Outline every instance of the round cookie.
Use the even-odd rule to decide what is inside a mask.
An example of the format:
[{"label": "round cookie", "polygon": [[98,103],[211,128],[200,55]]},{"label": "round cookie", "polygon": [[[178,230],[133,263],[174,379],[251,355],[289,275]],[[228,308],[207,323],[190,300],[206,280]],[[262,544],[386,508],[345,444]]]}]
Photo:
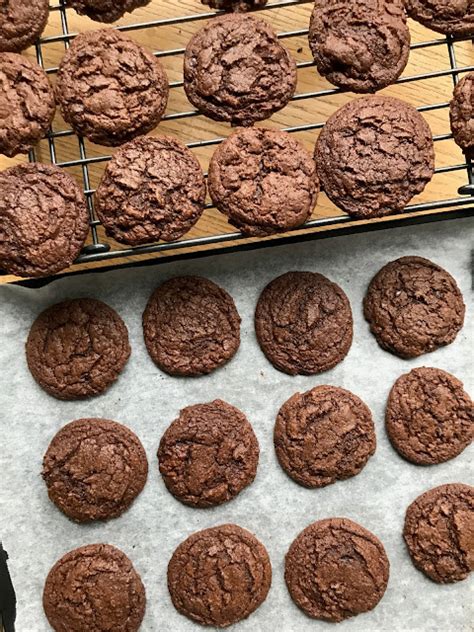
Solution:
[{"label": "round cookie", "polygon": [[362,470],[376,449],[376,437],[371,412],[364,402],[351,392],[334,386],[323,385],[314,388],[302,394],[297,393],[284,403],[278,414],[274,430],[274,442],[277,456],[281,466],[291,478],[301,485],[310,488],[319,488],[356,475]]},{"label": "round cookie", "polygon": [[54,117],[56,107],[54,93],[46,74],[37,64],[31,62],[23,56],[13,53],[0,53],[0,153],[12,157],[20,153],[26,153],[36,145],[46,134]]},{"label": "round cookie", "polygon": [[95,143],[108,146],[116,146],[154,129],[159,122],[166,108],[169,90],[167,76],[159,60],[137,43],[115,29],[103,29],[82,33],[75,38],[60,64],[57,77],[56,96],[64,120],[70,124],[76,133]]},{"label": "round cookie", "polygon": [[426,259],[419,257],[402,257],[385,265],[372,279],[364,299],[364,315],[379,345],[384,349],[404,358],[412,358],[435,350],[454,341],[464,322],[465,307],[462,295],[453,277],[441,267]]},{"label": "round cookie", "polygon": [[331,369],[344,359],[351,346],[353,334],[353,322],[350,304],[346,295],[340,287],[322,275],[310,272],[288,272],[271,281],[265,288],[259,298],[255,314],[255,326],[258,342],[267,359],[278,369],[291,375],[313,375]]},{"label": "round cookie", "polygon": [[318,174],[324,191],[334,204],[352,216],[361,219],[384,216],[402,211],[413,196],[422,192],[434,174],[434,151],[431,130],[423,117],[409,104],[391,97],[374,95],[352,100],[334,113],[328,120],[317,141],[315,155]]},{"label": "round cookie", "polygon": [[187,46],[184,58],[184,88],[190,102],[201,112],[212,119],[229,122],[233,125],[249,125],[267,118],[285,106],[294,94],[297,80],[296,63],[279,41],[272,27],[264,21],[249,15],[238,13],[225,15],[212,19],[192,37]]},{"label": "round cookie", "polygon": [[339,622],[350,617],[366,612],[375,608],[385,593],[389,576],[389,561],[381,541],[369,531],[349,519],[343,518],[329,518],[312,523],[298,535],[290,547],[285,560],[285,580],[292,599],[308,616],[333,622]]},{"label": "round cookie", "polygon": [[149,4],[151,0],[66,0],[66,4],[75,10],[78,14],[87,16],[92,20],[105,23],[112,23],[124,16],[126,13],[131,12],[140,7],[143,7]]},{"label": "round cookie", "polygon": [[410,17],[427,27],[435,31],[446,34],[461,35],[474,35],[474,4],[473,0],[407,0],[407,10]]},{"label": "round cookie", "polygon": [[228,217],[229,223],[235,226],[244,234],[254,236],[262,236],[285,231],[303,224],[310,216],[317,198],[319,187],[314,160],[302,145],[286,132],[261,128],[242,128],[232,134],[217,148],[212,157],[209,168],[208,187],[213,202],[219,210]]},{"label": "round cookie", "polygon": [[55,436],[51,442],[44,457],[42,475],[47,487],[50,500],[71,519],[81,523],[118,517],[127,510],[142,490],[146,482],[148,470],[148,464],[145,451],[137,436],[126,427],[116,422],[103,419],[81,419],[65,425]]},{"label": "round cookie", "polygon": [[255,479],[259,456],[259,445],[253,430],[245,415],[238,409],[221,400],[216,400],[209,403],[190,406],[181,411],[178,419],[172,422],[162,437],[158,452],[159,468],[168,489],[177,499],[186,504],[196,507],[207,507],[219,505],[230,500],[236,496]]},{"label": "round cookie", "polygon": [[268,0],[201,0],[202,4],[206,5],[214,9],[237,12],[245,12],[250,10],[264,7],[267,3]]},{"label": "round cookie", "polygon": [[83,191],[75,180],[65,171],[55,166],[38,163],[29,163],[12,167],[0,173],[0,267],[9,273],[23,277],[38,277],[52,275],[70,266],[78,256],[85,242],[89,229],[89,215]]},{"label": "round cookie", "polygon": [[51,306],[39,315],[31,328],[26,345],[26,355],[29,368],[34,378],[43,389],[56,398],[66,400],[72,400],[100,394],[106,390],[118,377],[130,357],[130,348],[127,328],[120,316],[106,304],[95,299],[81,298],[65,301]]},{"label": "round cookie", "polygon": [[96,193],[96,209],[98,217],[104,226],[108,235],[121,243],[137,245],[159,240],[172,241],[181,237],[198,221],[204,209],[206,193],[206,186],[203,173],[198,160],[184,144],[171,137],[142,137],[129,142],[118,150],[108,164]]},{"label": "round cookie", "polygon": [[392,444],[401,455],[413,463],[427,465],[441,463],[458,456],[474,439],[474,408],[472,400],[463,388],[463,384],[451,374],[436,368],[421,367],[414,369],[398,378],[391,390],[388,400],[385,418],[387,432]]},{"label": "round cookie", "polygon": [[168,565],[168,587],[172,601],[176,609],[190,619],[204,625],[224,627],[245,619],[263,603],[270,588],[272,572],[269,556],[264,546],[248,531],[236,525],[227,524],[194,533],[177,547]]},{"label": "round cookie", "polygon": [[75,549],[63,556],[53,567],[47,577],[43,594],[43,605],[46,616],[52,628],[57,632],[87,631],[92,632],[138,632],[145,613],[146,601],[145,589],[139,576],[128,557],[120,550],[108,544],[92,544]]},{"label": "round cookie", "polygon": [[464,150],[466,154],[474,156],[474,72],[471,72],[461,79],[454,89],[453,98],[450,104],[450,118],[451,128],[455,142]]},{"label": "round cookie", "polygon": [[312,13],[309,31],[309,44],[319,73],[335,85],[354,92],[364,93],[377,91],[395,82],[403,71],[407,64],[410,50],[410,32],[408,28],[404,4],[399,0],[353,0],[349,3],[345,0],[316,0]]},{"label": "round cookie", "polygon": [[474,568],[474,541],[472,537],[474,516],[474,487],[459,483],[440,485],[420,495],[407,509],[403,535],[414,565],[432,580],[439,583],[452,583],[466,579]]},{"label": "round cookie", "polygon": [[0,4],[0,52],[20,52],[30,46],[39,38],[43,31],[48,20],[49,10],[49,0],[3,0]]},{"label": "round cookie", "polygon": [[196,376],[210,373],[230,360],[236,353],[240,344],[240,318],[232,298],[227,292],[211,281],[201,277],[186,276],[172,278],[158,287],[152,295],[143,314],[143,327],[145,343],[150,356],[160,369],[172,375],[187,376]]}]

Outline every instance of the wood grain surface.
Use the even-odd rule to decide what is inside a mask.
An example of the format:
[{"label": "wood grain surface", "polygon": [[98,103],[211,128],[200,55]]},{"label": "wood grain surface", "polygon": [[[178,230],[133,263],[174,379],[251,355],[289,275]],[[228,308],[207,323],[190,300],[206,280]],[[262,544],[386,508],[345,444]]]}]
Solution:
[{"label": "wood grain surface", "polygon": [[[401,98],[416,106],[447,103],[451,98],[453,87],[447,45],[441,44],[413,49],[403,78],[438,70],[436,77],[401,83],[385,89],[383,93]],[[350,93],[331,94],[304,99],[305,93],[334,88],[326,80],[320,77],[314,67],[303,67],[298,70],[297,99],[262,125],[283,128],[323,122],[339,107],[355,96]],[[181,85],[171,88],[166,118],[151,135],[172,134],[187,143],[227,136],[229,125],[214,122],[201,115],[184,118],[172,118],[177,114],[194,110],[186,98]],[[436,141],[436,168],[458,165],[459,169],[449,173],[443,172],[437,173],[424,192],[415,198],[411,203],[426,202],[457,197],[457,188],[467,183],[466,169],[459,168],[466,160],[451,138]],[[191,35],[204,24],[204,18],[148,28],[142,26],[128,31],[129,36],[156,52],[185,47]],[[153,0],[148,6],[126,16],[118,24],[123,25],[144,24],[152,20],[204,14],[209,10],[196,0]],[[297,5],[259,11],[257,15],[270,21],[279,33],[307,30],[311,9],[311,2]],[[55,69],[64,53],[64,42],[53,39],[62,33],[60,11],[52,10],[44,36],[46,40],[42,46],[43,61],[46,68]],[[215,208],[207,209],[198,223],[185,238],[233,232],[222,215]],[[101,157],[110,155],[111,149],[97,146],[85,141],[87,156],[92,159],[88,165],[90,188],[94,189],[100,180],[106,163]],[[65,135],[54,140],[57,164],[67,163],[80,157],[78,139],[73,135]],[[310,62],[311,58],[306,33],[284,37],[283,41],[298,62]],[[447,107],[424,112],[435,136],[449,134],[449,119]],[[471,41],[455,43],[454,49],[458,67],[467,69],[474,67],[474,51]],[[171,82],[182,82],[182,54],[168,54],[161,58]],[[67,10],[68,31],[75,33],[102,27],[87,18],[78,16],[73,10]],[[443,39],[441,35],[432,32],[410,20],[412,44]],[[313,213],[313,218],[340,216],[341,212],[321,193]],[[317,130],[295,132],[295,136],[312,152],[318,134]],[[205,170],[215,146],[211,146],[193,149]],[[51,162],[49,144],[45,139],[37,147],[36,160]],[[124,258],[90,264],[73,266],[72,270],[124,263]],[[0,170],[28,159],[24,156],[12,159],[0,157]],[[82,167],[64,167],[82,183],[85,174]],[[53,131],[68,130],[67,126],[57,112],[53,127]],[[124,247],[109,241],[100,225],[98,231],[101,242],[110,243],[114,251]],[[151,254],[127,258],[132,260],[165,255]],[[32,48],[25,52],[26,57],[36,58],[36,50]],[[10,276],[2,276],[0,283],[16,280]],[[49,76],[54,84],[56,74],[52,71]]]}]

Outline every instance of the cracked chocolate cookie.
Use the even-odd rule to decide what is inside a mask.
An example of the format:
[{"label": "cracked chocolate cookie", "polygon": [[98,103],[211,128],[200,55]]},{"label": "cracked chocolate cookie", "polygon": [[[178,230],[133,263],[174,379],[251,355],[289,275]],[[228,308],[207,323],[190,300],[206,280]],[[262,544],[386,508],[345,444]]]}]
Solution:
[{"label": "cracked chocolate cookie", "polygon": [[233,125],[249,125],[269,117],[287,104],[295,92],[297,79],[295,62],[279,41],[271,26],[263,20],[244,14],[230,14],[212,19],[192,37],[186,48],[184,60],[184,87],[189,101],[201,112],[212,119],[229,122]]},{"label": "cracked chocolate cookie", "polygon": [[109,236],[121,243],[136,245],[153,242],[158,240],[173,241],[184,235],[199,219],[204,209],[206,193],[206,186],[203,173],[198,160],[184,144],[171,137],[142,137],[134,140],[119,149],[107,166],[96,193],[96,211]]},{"label": "cracked chocolate cookie", "polygon": [[259,445],[253,430],[245,415],[238,409],[221,400],[216,400],[209,403],[193,405],[182,410],[178,418],[168,427],[161,440],[158,452],[159,468],[168,489],[177,499],[186,504],[196,507],[208,507],[219,505],[232,499],[253,482],[256,474],[259,456]]},{"label": "cracked chocolate cookie", "polygon": [[384,595],[388,583],[389,573],[389,561],[381,541],[369,531],[349,519],[343,518],[331,518],[315,522],[302,531],[292,544],[286,556],[285,565],[285,580],[292,599],[309,617],[335,622],[339,622],[350,617],[366,612],[375,608]]},{"label": "cracked chocolate cookie", "polygon": [[431,130],[421,114],[409,104],[394,98],[376,95],[361,98],[351,101],[338,110],[329,118],[318,139],[315,151],[315,158],[321,185],[333,203],[353,217],[362,219],[388,215],[402,211],[414,195],[422,192],[434,174],[434,151]]},{"label": "cracked chocolate cookie", "polygon": [[353,393],[338,387],[323,385],[314,388],[302,394],[297,393],[284,403],[278,414],[274,430],[274,443],[279,463],[288,475],[299,484],[309,488],[319,488],[356,475],[362,470],[376,449],[376,437],[371,412],[365,403]]},{"label": "cracked chocolate cookie", "polygon": [[316,0],[312,13],[309,31],[309,44],[319,73],[335,85],[354,92],[364,93],[377,91],[395,82],[407,65],[410,49],[410,32],[408,28],[404,5],[401,0],[353,0],[349,3],[345,0]]},{"label": "cracked chocolate cookie", "polygon": [[430,352],[453,342],[464,323],[465,306],[462,295],[453,277],[446,271],[435,263],[420,257],[402,257],[385,265],[371,281],[364,300],[364,315],[379,345],[384,349],[404,358],[411,358]]},{"label": "cracked chocolate cookie", "polygon": [[207,374],[228,362],[235,354],[240,344],[240,324],[241,320],[232,297],[224,290],[210,280],[201,277],[186,276],[173,278],[160,285],[152,295],[143,314],[143,327],[145,343],[150,356],[160,369],[172,375],[193,376]]},{"label": "cracked chocolate cookie", "polygon": [[132,12],[139,7],[143,7],[149,4],[151,0],[66,0],[66,4],[76,10],[78,14],[87,16],[92,20],[104,23],[111,23],[117,21],[127,13]]},{"label": "cracked chocolate cookie", "polygon": [[269,556],[264,546],[248,531],[236,525],[227,524],[195,533],[182,542],[175,551],[168,565],[168,587],[173,604],[178,611],[192,620],[204,625],[223,627],[233,624],[246,618],[264,602],[270,588],[272,572]]},{"label": "cracked chocolate cookie", "polygon": [[215,9],[236,12],[245,12],[254,9],[264,7],[267,3],[268,0],[200,0],[203,4]]},{"label": "cracked chocolate cookie", "polygon": [[461,35],[474,35],[474,0],[407,0],[407,10],[410,17],[427,27],[435,31],[446,34]]},{"label": "cracked chocolate cookie", "polygon": [[322,275],[310,272],[288,272],[271,281],[265,288],[259,298],[255,314],[255,326],[258,342],[267,359],[278,369],[291,375],[313,375],[331,369],[344,359],[351,346],[353,334],[353,323],[351,307],[348,298],[341,288]]},{"label": "cracked chocolate cookie", "polygon": [[228,217],[228,221],[246,235],[262,236],[285,231],[303,224],[310,216],[318,195],[319,187],[314,161],[312,157],[301,144],[285,132],[261,128],[249,128],[239,130],[230,135],[214,152],[209,168],[208,188],[213,202],[219,210]]},{"label": "cracked chocolate cookie", "polygon": [[54,274],[72,265],[84,245],[89,229],[89,215],[83,191],[75,180],[65,171],[55,166],[38,163],[28,163],[10,168],[0,173],[0,267],[9,273],[23,277],[40,277]]},{"label": "cracked chocolate cookie", "polygon": [[44,457],[42,475],[47,487],[50,500],[71,519],[81,523],[118,517],[127,510],[142,490],[146,482],[148,470],[148,464],[145,451],[137,436],[126,427],[118,423],[104,419],[80,419],[67,424],[57,433],[51,442]]},{"label": "cracked chocolate cookie", "polygon": [[440,485],[420,495],[407,509],[403,535],[414,565],[432,580],[439,583],[452,583],[466,579],[474,568],[474,541],[472,537],[474,518],[474,487],[459,483]]},{"label": "cracked chocolate cookie", "polygon": [[146,601],[145,589],[139,576],[128,557],[120,550],[108,544],[92,544],[75,549],[63,556],[53,567],[49,573],[45,583],[43,595],[43,605],[46,616],[52,628],[57,632],[85,631],[90,632],[138,632],[145,613]]},{"label": "cracked chocolate cookie", "polygon": [[127,328],[119,315],[105,303],[94,299],[81,298],[62,302],[52,306],[41,313],[35,321],[30,331],[26,346],[26,355],[29,368],[34,378],[43,389],[58,399],[71,400],[101,394],[118,378],[129,357],[130,349]]},{"label": "cracked chocolate cookie", "polygon": [[20,153],[26,153],[36,145],[45,135],[53,119],[55,112],[55,102],[54,93],[46,74],[37,64],[31,62],[23,56],[13,53],[0,53],[0,153],[12,157]]},{"label": "cracked chocolate cookie", "polygon": [[167,76],[159,60],[136,42],[114,29],[103,29],[80,34],[73,41],[60,64],[57,77],[56,96],[64,120],[70,124],[76,133],[95,143],[108,146],[116,146],[154,129],[159,122],[166,108],[169,90]]},{"label": "cracked chocolate cookie", "polygon": [[49,10],[49,0],[2,0],[0,3],[0,52],[20,52],[30,46],[39,38],[43,31],[48,20]]},{"label": "cracked chocolate cookie", "polygon": [[463,388],[463,384],[451,374],[436,368],[421,367],[414,369],[398,378],[391,390],[388,400],[385,418],[387,432],[392,444],[401,455],[413,463],[427,465],[441,463],[458,456],[474,439],[474,408],[472,400]]},{"label": "cracked chocolate cookie", "polygon": [[461,79],[454,89],[453,98],[450,104],[450,118],[451,128],[455,142],[463,149],[466,154],[474,157],[474,72],[471,72]]}]

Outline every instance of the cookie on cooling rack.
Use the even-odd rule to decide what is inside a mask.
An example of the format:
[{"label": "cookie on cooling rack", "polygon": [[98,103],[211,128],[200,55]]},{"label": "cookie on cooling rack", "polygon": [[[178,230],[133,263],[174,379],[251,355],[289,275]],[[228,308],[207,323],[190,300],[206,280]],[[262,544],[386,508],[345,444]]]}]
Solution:
[{"label": "cookie on cooling rack", "polygon": [[166,107],[169,92],[167,76],[159,60],[137,43],[115,29],[101,29],[80,34],[75,38],[60,64],[56,84],[56,95],[63,117],[73,128],[76,133],[95,143],[108,146],[116,146],[150,131],[159,123]]},{"label": "cookie on cooling rack", "polygon": [[121,18],[127,13],[131,12],[140,7],[143,7],[149,4],[151,0],[66,0],[66,5],[76,10],[81,15],[85,15],[97,22],[111,23]]},{"label": "cookie on cooling rack", "polygon": [[474,72],[471,72],[461,79],[454,89],[453,98],[450,104],[450,119],[453,136],[456,143],[464,150],[466,154],[474,156]]},{"label": "cookie on cooling rack", "polygon": [[3,0],[0,4],[0,52],[20,52],[33,44],[39,38],[45,27],[48,20],[49,8],[49,0]]},{"label": "cookie on cooling rack", "polygon": [[458,35],[474,35],[474,3],[470,0],[407,0],[407,10],[410,17],[427,27],[440,33]]},{"label": "cookie on cooling rack", "polygon": [[201,0],[202,4],[209,6],[217,10],[221,10],[237,12],[245,12],[254,9],[264,7],[267,3],[268,0]]},{"label": "cookie on cooling rack", "polygon": [[233,125],[248,125],[267,118],[285,106],[294,94],[296,87],[296,63],[279,41],[276,34],[267,22],[246,14],[231,14],[212,19],[192,37],[186,48],[184,59],[184,87],[189,100],[199,111],[212,119],[229,122]]}]

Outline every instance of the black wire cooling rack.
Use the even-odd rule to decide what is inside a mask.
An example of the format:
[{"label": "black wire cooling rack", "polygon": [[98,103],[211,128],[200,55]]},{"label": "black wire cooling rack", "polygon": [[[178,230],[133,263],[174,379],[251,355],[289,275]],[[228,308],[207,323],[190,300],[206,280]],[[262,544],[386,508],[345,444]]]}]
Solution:
[{"label": "black wire cooling rack", "polygon": [[[461,171],[466,172],[466,183],[458,189],[456,197],[409,205],[403,214],[393,216],[382,222],[368,222],[356,221],[344,214],[312,219],[302,227],[271,240],[260,239],[249,244],[247,239],[239,233],[233,232],[187,238],[171,243],[157,243],[131,248],[126,248],[102,242],[98,230],[99,222],[95,216],[93,197],[89,168],[91,164],[110,160],[108,155],[88,156],[85,141],[78,136],[78,158],[65,162],[58,161],[55,142],[58,138],[75,135],[71,130],[57,130],[51,129],[47,138],[51,162],[65,168],[76,167],[81,168],[84,187],[90,213],[91,241],[82,252],[76,263],[88,263],[150,253],[176,253],[194,248],[207,255],[206,247],[213,247],[213,253],[217,253],[216,244],[226,251],[244,249],[303,240],[342,233],[353,232],[467,216],[474,213],[474,178],[472,162],[468,159],[457,165],[438,167],[434,173]],[[470,37],[458,38],[435,36],[431,40],[413,43],[412,50],[442,46],[447,47],[450,67],[400,78],[397,83],[405,83],[450,76],[455,86],[459,74],[474,70],[474,65],[461,67],[457,64],[455,46],[456,42],[468,41]],[[43,45],[61,41],[66,49],[76,34],[70,30],[64,0],[50,7],[50,12],[59,12],[62,33],[42,38],[36,45],[37,60],[49,75],[57,72],[57,67],[47,67],[44,62]],[[126,32],[163,26],[170,26],[212,18],[216,12],[202,12],[193,14],[117,26],[118,30]],[[336,87],[324,90],[295,94],[293,101],[323,97],[344,92]],[[263,9],[281,9],[302,3],[306,0],[272,0]],[[166,114],[163,120],[188,119],[200,115],[195,109]],[[325,122],[316,122],[302,125],[282,128],[289,132],[299,132],[321,129]],[[191,149],[219,144],[222,140],[221,136],[210,139],[186,143]],[[423,105],[417,109],[424,112],[449,108],[449,101]],[[185,52],[183,47],[154,52],[157,57],[180,56]],[[279,32],[279,38],[306,36],[308,29]],[[302,61],[297,64],[299,69],[314,66],[313,61]],[[450,139],[451,133],[434,136],[434,142]],[[171,89],[183,86],[183,81],[174,81],[169,84]],[[29,153],[30,162],[36,160],[35,150]],[[320,232],[313,230],[325,227],[333,230]]]}]

